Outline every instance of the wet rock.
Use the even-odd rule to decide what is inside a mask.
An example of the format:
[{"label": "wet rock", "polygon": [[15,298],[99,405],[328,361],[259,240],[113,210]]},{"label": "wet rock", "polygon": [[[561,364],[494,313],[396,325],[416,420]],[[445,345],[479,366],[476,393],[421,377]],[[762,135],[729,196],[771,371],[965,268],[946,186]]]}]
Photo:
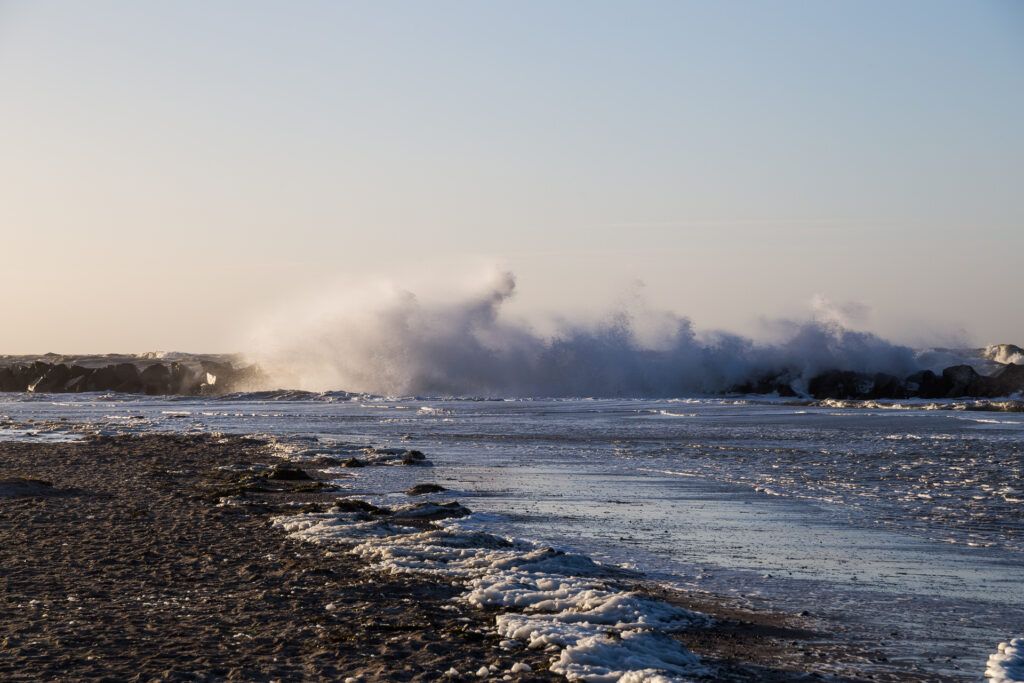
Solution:
[{"label": "wet rock", "polygon": [[307,481],[313,479],[306,472],[294,466],[288,465],[279,465],[266,475],[268,479],[279,481]]},{"label": "wet rock", "polygon": [[365,467],[367,463],[359,458],[351,457],[341,462],[341,466],[348,468]]},{"label": "wet rock", "polygon": [[21,383],[19,378],[15,374],[14,368],[0,368],[0,391],[7,392],[21,391],[25,388]]},{"label": "wet rock", "polygon": [[970,365],[958,365],[944,369],[942,373],[942,380],[946,388],[945,397],[960,397],[970,395],[973,387],[976,391],[982,377]]},{"label": "wet rock", "polygon": [[206,373],[199,368],[191,367],[178,362],[172,362],[169,367],[168,389],[170,393],[182,395],[195,395],[200,393],[205,382],[206,378]]},{"label": "wet rock", "polygon": [[926,370],[909,375],[904,382],[909,396],[918,396],[924,398],[937,398],[945,396],[947,388],[942,379],[931,370]]},{"label": "wet rock", "polygon": [[365,513],[373,515],[381,515],[390,514],[390,509],[376,506],[362,500],[349,498],[345,498],[336,501],[333,506],[334,511],[347,512],[354,512]]},{"label": "wet rock", "polygon": [[39,393],[48,393],[61,390],[70,378],[70,370],[66,364],[59,364],[42,369],[42,375],[32,385],[29,390]]},{"label": "wet rock", "polygon": [[392,514],[392,519],[403,520],[435,521],[442,519],[463,517],[471,514],[471,510],[454,501],[444,503],[419,503],[397,509]]},{"label": "wet rock", "polygon": [[71,365],[69,372],[69,378],[65,383],[61,391],[69,393],[77,393],[85,390],[89,378],[93,370],[77,365]]},{"label": "wet rock", "polygon": [[752,394],[776,394],[782,397],[792,397],[797,396],[797,392],[792,388],[793,377],[788,373],[767,374],[729,388],[727,393]]},{"label": "wet rock", "polygon": [[410,496],[416,496],[445,491],[448,490],[444,487],[436,484],[428,483],[423,484],[418,484],[405,491],[406,494]]},{"label": "wet rock", "polygon": [[987,396],[992,397],[1008,396],[1024,392],[1024,365],[1016,364],[1008,364],[1003,368],[985,379]]},{"label": "wet rock", "polygon": [[0,391],[71,392],[94,391],[116,391],[129,393],[199,395],[226,393],[258,382],[262,376],[258,366],[235,368],[229,363],[191,361],[187,362],[155,360],[149,358],[131,362],[112,362],[107,365],[98,365],[94,357],[81,364],[62,361],[60,356],[49,354],[43,359],[21,363],[8,361],[0,370]]},{"label": "wet rock", "polygon": [[113,371],[116,377],[118,384],[112,390],[128,393],[141,393],[143,385],[137,366],[131,363],[121,363],[113,366]]},{"label": "wet rock", "polygon": [[170,369],[165,364],[155,364],[147,367],[138,374],[142,384],[143,392],[149,395],[161,395],[171,393],[170,379],[171,377]]},{"label": "wet rock", "polygon": [[907,398],[909,395],[904,382],[898,377],[883,373],[876,373],[873,378],[873,386],[870,393],[869,398],[874,399],[898,399]]},{"label": "wet rock", "polygon": [[874,387],[874,378],[863,373],[833,370],[822,373],[811,379],[808,385],[809,393],[817,399],[844,399],[867,398]]},{"label": "wet rock", "polygon": [[312,464],[319,468],[335,467],[344,466],[345,459],[333,456],[323,454],[314,456],[311,460]]},{"label": "wet rock", "polygon": [[121,380],[119,379],[115,370],[111,365],[94,370],[86,377],[84,391],[111,391],[120,384]]}]

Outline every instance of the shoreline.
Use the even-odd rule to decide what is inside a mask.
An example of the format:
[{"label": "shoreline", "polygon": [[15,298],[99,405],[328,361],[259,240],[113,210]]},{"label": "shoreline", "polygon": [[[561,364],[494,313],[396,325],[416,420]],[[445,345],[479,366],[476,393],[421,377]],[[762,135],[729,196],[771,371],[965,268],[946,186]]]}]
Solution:
[{"label": "shoreline", "polygon": [[[18,442],[0,443],[1,479],[45,480],[0,490],[1,524],[9,541],[2,549],[4,594],[1,675],[7,680],[110,677],[129,680],[433,680],[453,670],[460,674],[449,679],[479,680],[477,669],[495,664],[493,679],[563,680],[547,671],[549,653],[522,648],[504,649],[493,624],[497,610],[476,608],[454,599],[462,590],[453,582],[423,576],[378,572],[342,549],[324,548],[290,539],[268,521],[275,515],[325,510],[337,497],[308,463],[298,463],[313,479],[266,479],[253,491],[251,467],[281,462],[266,441],[242,436],[150,434],[138,436],[93,437],[81,442],[46,444]],[[833,661],[847,671],[833,680],[915,680],[905,672],[888,673],[870,663],[873,654],[858,652],[796,615],[744,610],[717,596],[662,592],[648,585],[647,594],[712,616],[713,626],[683,631],[675,636],[714,670],[713,680],[790,681],[834,673]],[[241,481],[246,505],[217,505],[227,495],[237,495]],[[516,664],[527,664],[532,671],[511,673]]]}]

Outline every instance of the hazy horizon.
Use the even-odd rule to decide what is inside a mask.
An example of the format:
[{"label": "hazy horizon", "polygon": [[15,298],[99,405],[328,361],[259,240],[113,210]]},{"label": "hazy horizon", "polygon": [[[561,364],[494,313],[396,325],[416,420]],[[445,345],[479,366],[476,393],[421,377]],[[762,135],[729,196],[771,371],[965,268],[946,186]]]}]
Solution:
[{"label": "hazy horizon", "polygon": [[7,294],[0,354],[171,351],[244,352],[267,320],[315,300],[328,307],[330,293],[380,281],[456,299],[488,271],[514,271],[518,288],[500,314],[544,328],[554,320],[592,320],[631,310],[688,317],[699,331],[727,330],[753,337],[770,334],[773,321],[808,319],[823,304],[850,313],[849,325],[911,346],[1024,342],[1019,266],[1024,247],[1024,134],[1024,7],[1014,2],[632,3],[153,3],[0,2],[0,77],[5,153],[0,159],[0,222],[4,257],[0,286]]}]

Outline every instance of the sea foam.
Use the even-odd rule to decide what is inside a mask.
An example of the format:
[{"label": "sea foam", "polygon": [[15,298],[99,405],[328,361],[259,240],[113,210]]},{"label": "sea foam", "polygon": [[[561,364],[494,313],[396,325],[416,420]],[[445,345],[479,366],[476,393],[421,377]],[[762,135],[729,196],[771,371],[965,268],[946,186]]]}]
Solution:
[{"label": "sea foam", "polygon": [[381,572],[423,574],[447,578],[463,585],[466,591],[457,599],[477,607],[497,607],[507,610],[496,617],[495,626],[501,638],[523,642],[529,648],[544,650],[551,655],[550,670],[573,680],[602,682],[667,683],[708,672],[698,659],[669,634],[709,624],[708,617],[624,588],[624,572],[578,554],[562,552],[527,540],[506,538],[474,529],[470,524],[450,520],[433,522],[426,528],[402,525],[402,521],[415,519],[430,505],[456,516],[466,509],[429,503],[400,506],[388,516],[346,512],[310,513],[276,518],[273,523],[296,538],[320,544],[345,544],[350,552]]},{"label": "sea foam", "polygon": [[1024,638],[1016,638],[1008,642],[1000,643],[996,652],[989,656],[985,673],[985,677],[995,683],[1024,683]]}]

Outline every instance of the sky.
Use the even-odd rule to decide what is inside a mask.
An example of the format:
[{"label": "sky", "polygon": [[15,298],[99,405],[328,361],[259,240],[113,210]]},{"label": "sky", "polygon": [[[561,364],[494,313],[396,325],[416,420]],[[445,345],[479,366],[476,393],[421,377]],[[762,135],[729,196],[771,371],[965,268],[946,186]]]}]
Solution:
[{"label": "sky", "polygon": [[859,313],[856,324],[906,344],[1024,342],[1021,272],[1024,236],[1024,3],[1005,1],[688,2],[628,1],[492,2],[108,2],[0,1],[0,291],[4,292],[0,353],[239,350],[262,316],[343,285],[382,278],[455,287],[492,268],[515,272],[518,287],[509,316],[595,315],[641,297],[646,307],[688,315],[699,329],[726,329],[755,335],[772,319],[804,316],[823,299]]}]

